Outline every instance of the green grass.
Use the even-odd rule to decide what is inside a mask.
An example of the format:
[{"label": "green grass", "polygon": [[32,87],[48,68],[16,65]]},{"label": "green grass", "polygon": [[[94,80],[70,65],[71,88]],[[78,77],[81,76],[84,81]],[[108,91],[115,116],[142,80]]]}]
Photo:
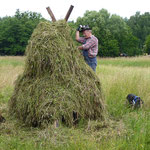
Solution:
[{"label": "green grass", "polygon": [[[150,87],[150,57],[122,58],[107,58],[98,60],[97,74],[99,77],[102,84],[102,89],[105,97],[105,101],[108,114],[111,119],[105,122],[105,123],[93,121],[89,121],[88,125],[84,125],[81,121],[78,126],[73,128],[68,128],[62,125],[58,128],[56,128],[52,125],[42,129],[36,128],[29,128],[24,126],[24,125],[8,114],[8,102],[13,92],[14,85],[13,83],[18,75],[23,71],[24,63],[24,58],[20,57],[0,57],[0,80],[1,84],[0,89],[0,110],[5,118],[6,118],[6,122],[0,124],[0,150],[50,150],[48,149],[57,150],[149,150],[150,148]],[[126,107],[125,103],[127,94],[133,93],[139,96],[143,99],[144,103],[143,108],[139,110],[133,110]]]},{"label": "green grass", "polygon": [[135,57],[121,58],[122,57],[118,58],[106,58],[102,60],[104,61],[99,61],[98,64],[101,65],[109,65],[114,66],[129,67],[150,67],[150,60],[149,62],[150,56],[146,56],[144,57]]},{"label": "green grass", "polygon": [[24,57],[22,57],[22,58],[18,56],[14,57],[10,56],[5,56],[7,57],[3,56],[3,58],[1,55],[0,60],[0,68],[2,66],[6,66],[10,65],[15,67],[18,66],[23,66],[24,64]]}]

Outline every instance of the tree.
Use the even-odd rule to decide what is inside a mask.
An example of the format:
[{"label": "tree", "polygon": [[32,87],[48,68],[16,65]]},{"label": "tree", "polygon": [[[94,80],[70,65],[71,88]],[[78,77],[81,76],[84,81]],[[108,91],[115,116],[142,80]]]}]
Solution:
[{"label": "tree", "polygon": [[124,39],[122,44],[123,44],[125,48],[124,53],[125,53],[129,56],[134,56],[142,54],[141,48],[140,50],[138,46],[139,44],[139,39],[131,34],[130,34],[125,38],[127,39]]},{"label": "tree", "polygon": [[142,51],[146,37],[150,34],[150,14],[149,12],[145,12],[145,13],[141,15],[140,12],[136,12],[136,14],[130,17],[130,19],[126,21],[128,25],[129,25],[132,30],[134,36],[136,36],[139,40],[140,44],[139,42],[139,47]]},{"label": "tree", "polygon": [[41,14],[40,14],[33,12],[25,12],[21,13],[18,9],[15,14],[15,16],[11,17],[5,17],[1,19],[0,20],[0,55],[23,55],[28,41],[34,29],[40,21],[42,18]]},{"label": "tree", "polygon": [[116,40],[107,40],[104,42],[104,46],[103,46],[101,51],[100,51],[102,55],[100,56],[111,57],[109,56],[114,57],[115,57],[119,56],[119,50],[118,41]]},{"label": "tree", "polygon": [[119,16],[115,15],[110,15],[107,10],[103,9],[97,12],[95,11],[86,11],[86,12],[82,18],[80,16],[77,20],[77,25],[82,24],[87,24],[91,27],[92,27],[93,34],[98,38],[99,42],[99,56],[105,56],[110,57],[108,56],[114,57],[119,56],[120,53],[126,53],[131,56],[139,53],[138,47],[139,42],[137,38],[135,36],[134,37],[130,28],[127,24],[124,19]]},{"label": "tree", "polygon": [[147,54],[148,53],[150,56],[150,36],[149,34],[146,38],[145,45],[145,49]]}]

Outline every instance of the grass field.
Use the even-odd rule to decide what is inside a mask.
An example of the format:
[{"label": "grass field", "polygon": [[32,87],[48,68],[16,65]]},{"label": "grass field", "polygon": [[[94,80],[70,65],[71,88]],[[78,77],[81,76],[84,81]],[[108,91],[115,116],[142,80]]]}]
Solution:
[{"label": "grass field", "polygon": [[[89,121],[87,126],[81,121],[77,127],[72,128],[68,128],[62,125],[58,128],[54,128],[52,124],[46,128],[38,129],[40,128],[32,128],[26,127],[14,118],[8,114],[8,102],[13,92],[14,82],[18,75],[23,72],[24,65],[24,61],[25,57],[0,57],[0,110],[5,118],[6,118],[6,122],[0,124],[0,150],[50,150],[48,149],[57,150],[150,150],[150,56],[144,57],[122,58],[108,58],[98,59],[97,75],[98,75],[102,84],[102,88],[105,98],[106,107],[108,112],[109,119],[104,122]],[[128,93],[133,93],[139,96],[143,99],[144,103],[143,108],[139,110],[132,110],[126,107],[125,104],[126,97]]]}]

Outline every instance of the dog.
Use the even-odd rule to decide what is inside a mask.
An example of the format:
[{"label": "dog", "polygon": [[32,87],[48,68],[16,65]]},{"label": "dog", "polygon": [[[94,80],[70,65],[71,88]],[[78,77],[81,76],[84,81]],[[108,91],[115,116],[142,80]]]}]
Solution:
[{"label": "dog", "polygon": [[133,94],[128,94],[126,98],[129,105],[131,107],[134,109],[136,109],[141,108],[144,103],[142,99],[140,97]]}]

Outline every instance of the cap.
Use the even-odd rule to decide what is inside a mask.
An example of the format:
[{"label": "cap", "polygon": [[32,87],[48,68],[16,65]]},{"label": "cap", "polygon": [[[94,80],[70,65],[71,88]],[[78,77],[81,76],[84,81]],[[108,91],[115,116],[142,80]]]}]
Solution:
[{"label": "cap", "polygon": [[91,30],[91,28],[87,25],[83,25],[82,28],[82,32],[86,30]]}]

